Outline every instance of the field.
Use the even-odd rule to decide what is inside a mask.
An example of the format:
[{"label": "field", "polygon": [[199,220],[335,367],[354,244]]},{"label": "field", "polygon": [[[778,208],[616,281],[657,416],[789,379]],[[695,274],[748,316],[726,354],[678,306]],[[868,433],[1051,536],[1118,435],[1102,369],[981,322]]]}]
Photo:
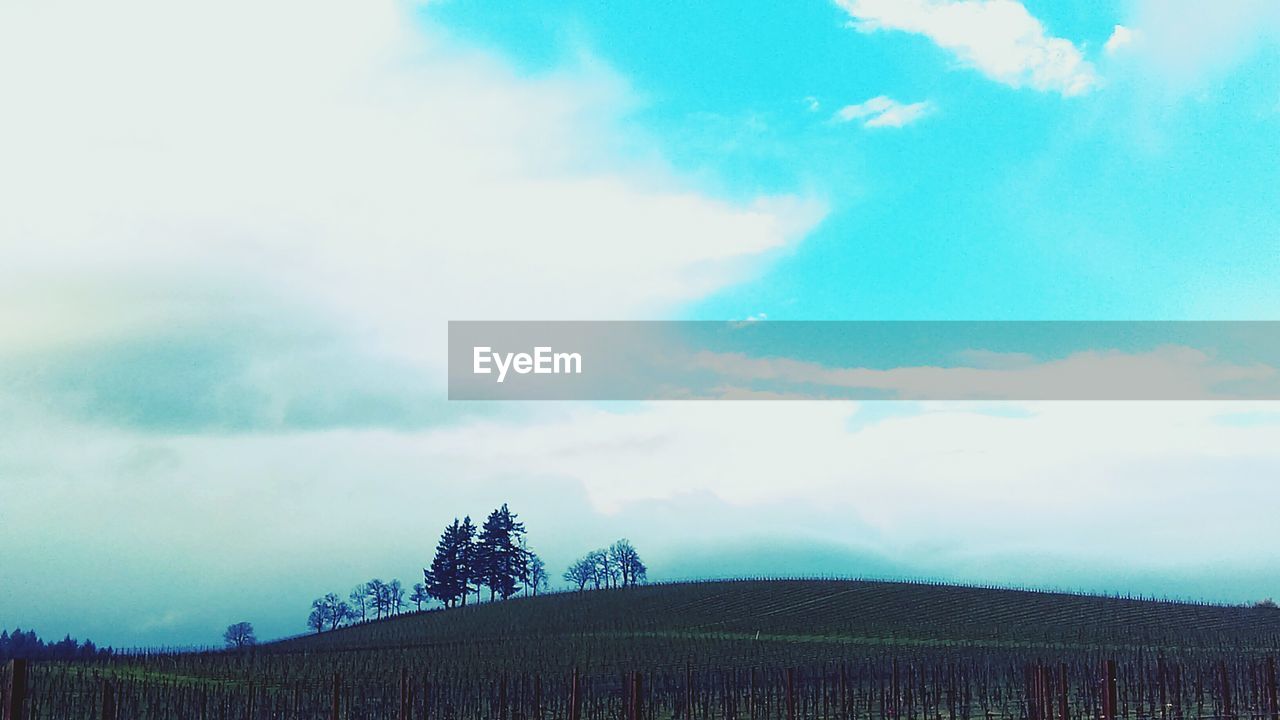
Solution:
[{"label": "field", "polygon": [[1278,718],[1275,657],[1280,650],[1280,610],[923,584],[850,581],[736,581],[651,586],[542,596],[448,610],[427,611],[262,645],[250,653],[217,652],[119,657],[107,663],[35,666],[30,673],[29,718],[468,718],[600,720],[606,718],[852,718],[909,720],[1133,718],[1143,720]]}]

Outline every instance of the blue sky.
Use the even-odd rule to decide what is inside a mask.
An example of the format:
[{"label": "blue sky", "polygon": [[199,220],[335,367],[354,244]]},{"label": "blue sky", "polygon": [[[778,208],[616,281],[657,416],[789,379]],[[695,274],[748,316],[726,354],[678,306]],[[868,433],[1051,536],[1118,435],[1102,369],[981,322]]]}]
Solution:
[{"label": "blue sky", "polygon": [[[1068,39],[1095,68],[1098,86],[1074,97],[997,82],[919,33],[885,31],[862,34],[848,26],[852,14],[831,2],[796,3],[785,12],[755,3],[531,3],[496,15],[486,3],[455,0],[425,11],[471,41],[500,50],[529,72],[547,72],[566,63],[604,62],[624,76],[641,100],[630,121],[660,139],[668,160],[717,191],[739,196],[796,190],[813,192],[831,205],[821,226],[756,280],[734,286],[686,309],[688,317],[718,319],[767,312],[771,318],[1112,319],[1233,319],[1273,316],[1276,298],[1269,279],[1278,273],[1274,208],[1280,199],[1279,55],[1274,43],[1255,42],[1243,26],[1232,38],[1202,37],[1191,41],[1244,47],[1207,47],[1199,54],[1236,56],[1232,65],[1208,56],[1198,73],[1164,67],[1156,39],[1144,38],[1109,53],[1105,48],[1117,25],[1128,26],[1161,11],[1194,23],[1196,14],[1177,4],[1158,12],[1129,3],[1031,2],[1025,6],[1051,36]],[[864,128],[831,120],[840,108],[884,95],[905,103],[928,102],[933,110],[907,127]]]},{"label": "blue sky", "polygon": [[124,645],[216,642],[226,624],[249,619],[266,638],[301,631],[311,599],[375,576],[415,581],[445,523],[510,502],[553,570],[623,534],[635,541],[657,578],[761,572],[901,575],[1245,601],[1276,594],[1277,410],[1272,403],[827,403],[450,404],[445,398],[445,322],[469,319],[1275,319],[1280,302],[1280,13],[1272,3],[853,0],[776,3],[551,2],[230,0],[205,6],[136,0],[87,2],[0,5],[0,81],[8,95],[0,128],[0,426],[0,624]]}]

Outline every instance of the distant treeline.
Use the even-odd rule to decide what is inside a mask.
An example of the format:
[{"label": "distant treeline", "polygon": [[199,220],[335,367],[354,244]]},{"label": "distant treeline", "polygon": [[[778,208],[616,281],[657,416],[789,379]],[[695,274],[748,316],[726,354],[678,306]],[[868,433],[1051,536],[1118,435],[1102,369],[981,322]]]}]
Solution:
[{"label": "distant treeline", "polygon": [[71,660],[104,658],[109,656],[114,652],[109,648],[98,648],[90,639],[80,643],[68,635],[61,641],[47,643],[38,637],[34,631],[24,631],[16,628],[11,635],[7,630],[0,631],[0,664],[13,659],[42,660]]},{"label": "distant treeline", "polygon": [[[507,599],[522,592],[537,595],[539,588],[547,588],[549,579],[544,562],[526,543],[526,527],[505,504],[491,512],[481,527],[477,528],[468,515],[460,521],[456,518],[444,528],[431,563],[423,572],[423,582],[414,584],[407,600],[419,610],[434,601],[447,608],[466,605],[473,592],[478,603],[487,588],[490,601]],[[401,613],[407,606],[404,587],[399,580],[374,579],[356,587],[345,599],[337,593],[330,593],[313,601],[307,626],[318,632],[373,618],[380,619]],[[620,539],[609,547],[593,551],[573,563],[562,577],[579,590],[635,585],[645,581],[648,569],[629,540]]]}]

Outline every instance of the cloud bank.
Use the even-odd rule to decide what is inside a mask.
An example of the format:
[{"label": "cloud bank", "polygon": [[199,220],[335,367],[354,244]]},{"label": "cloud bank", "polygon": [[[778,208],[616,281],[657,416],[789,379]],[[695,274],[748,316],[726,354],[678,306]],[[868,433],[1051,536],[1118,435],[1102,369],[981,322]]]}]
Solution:
[{"label": "cloud bank", "polygon": [[[0,192],[7,198],[0,231],[0,383],[91,412],[114,404],[109,395],[160,395],[156,404],[207,406],[217,425],[258,427],[299,417],[339,416],[345,407],[393,402],[392,384],[417,395],[442,387],[444,320],[451,318],[605,319],[656,316],[749,275],[762,257],[803,237],[826,212],[821,203],[799,196],[765,196],[733,203],[706,194],[662,164],[659,148],[630,148],[617,124],[635,103],[624,81],[594,61],[536,77],[520,76],[496,58],[460,46],[397,2],[254,3],[241,0],[193,8],[146,0],[114,4],[7,4],[0,12],[0,79],[9,95],[0,128]],[[319,394],[335,411],[305,409]]]}]

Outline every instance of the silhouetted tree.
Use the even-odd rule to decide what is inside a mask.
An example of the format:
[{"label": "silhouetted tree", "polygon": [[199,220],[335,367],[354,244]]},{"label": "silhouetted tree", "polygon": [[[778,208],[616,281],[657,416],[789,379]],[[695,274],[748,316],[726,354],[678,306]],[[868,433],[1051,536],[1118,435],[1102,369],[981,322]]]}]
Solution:
[{"label": "silhouetted tree", "polygon": [[516,520],[517,514],[511,513],[505,502],[500,508],[493,511],[486,520],[480,533],[477,551],[479,578],[489,589],[491,601],[496,597],[507,599],[520,590],[519,580],[525,575],[526,561],[521,543],[526,527]]},{"label": "silhouetted tree", "polygon": [[589,552],[587,558],[592,568],[591,579],[595,589],[607,588],[615,578],[615,572],[606,550],[601,549]]},{"label": "silhouetted tree", "polygon": [[536,597],[539,587],[545,588],[549,584],[544,561],[535,553],[529,549],[522,539],[521,544],[521,551],[523,555],[525,564],[521,579],[525,584],[527,590]]},{"label": "silhouetted tree", "polygon": [[386,598],[385,602],[388,615],[393,615],[401,613],[405,606],[405,594],[401,582],[397,579],[393,579],[384,586],[384,590]]},{"label": "silhouetted tree", "polygon": [[585,589],[587,584],[593,580],[595,573],[595,565],[593,560],[588,556],[579,559],[569,566],[563,576],[565,580],[576,586],[576,589],[580,591]]},{"label": "silhouetted tree", "polygon": [[[312,611],[308,618],[308,627],[320,632],[326,629],[333,630],[349,620],[355,619],[356,613],[350,605],[335,593],[328,593],[324,597],[314,600],[312,606]],[[351,597],[355,598],[355,592]]]},{"label": "silhouetted tree", "polygon": [[365,592],[369,605],[373,610],[375,615],[375,619],[380,619],[385,615],[390,615],[390,600],[389,589],[386,583],[376,577],[365,584]]},{"label": "silhouetted tree", "polygon": [[462,606],[466,605],[468,595],[471,590],[475,590],[479,603],[481,590],[477,539],[477,528],[469,516],[465,516],[460,527],[458,539],[460,562],[458,575],[462,586]]},{"label": "silhouetted tree", "polygon": [[620,576],[623,586],[635,585],[645,580],[647,575],[647,569],[636,550],[629,540],[624,538],[617,541],[610,546],[608,553],[612,566]]},{"label": "silhouetted tree", "polygon": [[239,622],[228,626],[224,634],[224,640],[228,648],[237,649],[243,649],[252,646],[256,644],[256,638],[253,626],[248,622]]},{"label": "silhouetted tree", "polygon": [[313,601],[312,609],[308,617],[307,624],[308,627],[318,633],[323,632],[327,626],[327,619],[323,609],[317,606],[320,600]]},{"label": "silhouetted tree", "polygon": [[415,603],[417,611],[421,611],[423,604],[431,601],[431,596],[423,583],[414,583],[412,592],[409,597],[409,601]]},{"label": "silhouetted tree", "polygon": [[607,549],[594,550],[572,564],[562,576],[580,591],[590,585],[597,589],[611,587],[636,585],[647,578],[647,569],[633,545],[627,539],[619,539]]},{"label": "silhouetted tree", "polygon": [[12,659],[43,660],[70,660],[103,658],[111,656],[114,652],[109,648],[98,648],[92,641],[86,640],[82,645],[68,635],[56,643],[48,644],[41,640],[34,631],[24,631],[17,627],[12,634],[5,630],[0,630],[0,665]]},{"label": "silhouetted tree", "polygon": [[358,615],[359,620],[364,621],[368,619],[368,613],[370,605],[368,595],[367,584],[359,584],[349,593],[350,607],[353,614],[353,618]]},{"label": "silhouetted tree", "polygon": [[456,518],[451,525],[446,526],[437,545],[436,553],[430,568],[424,570],[424,584],[429,595],[439,600],[447,607],[453,607],[460,603],[465,606],[467,596],[471,590],[470,581],[473,574],[472,564],[474,560],[473,542],[474,528],[469,518],[460,523]]},{"label": "silhouetted tree", "polygon": [[349,604],[341,599],[336,593],[331,593],[326,595],[326,600],[329,606],[329,611],[330,629],[335,629],[342,624],[353,619],[354,614]]}]

